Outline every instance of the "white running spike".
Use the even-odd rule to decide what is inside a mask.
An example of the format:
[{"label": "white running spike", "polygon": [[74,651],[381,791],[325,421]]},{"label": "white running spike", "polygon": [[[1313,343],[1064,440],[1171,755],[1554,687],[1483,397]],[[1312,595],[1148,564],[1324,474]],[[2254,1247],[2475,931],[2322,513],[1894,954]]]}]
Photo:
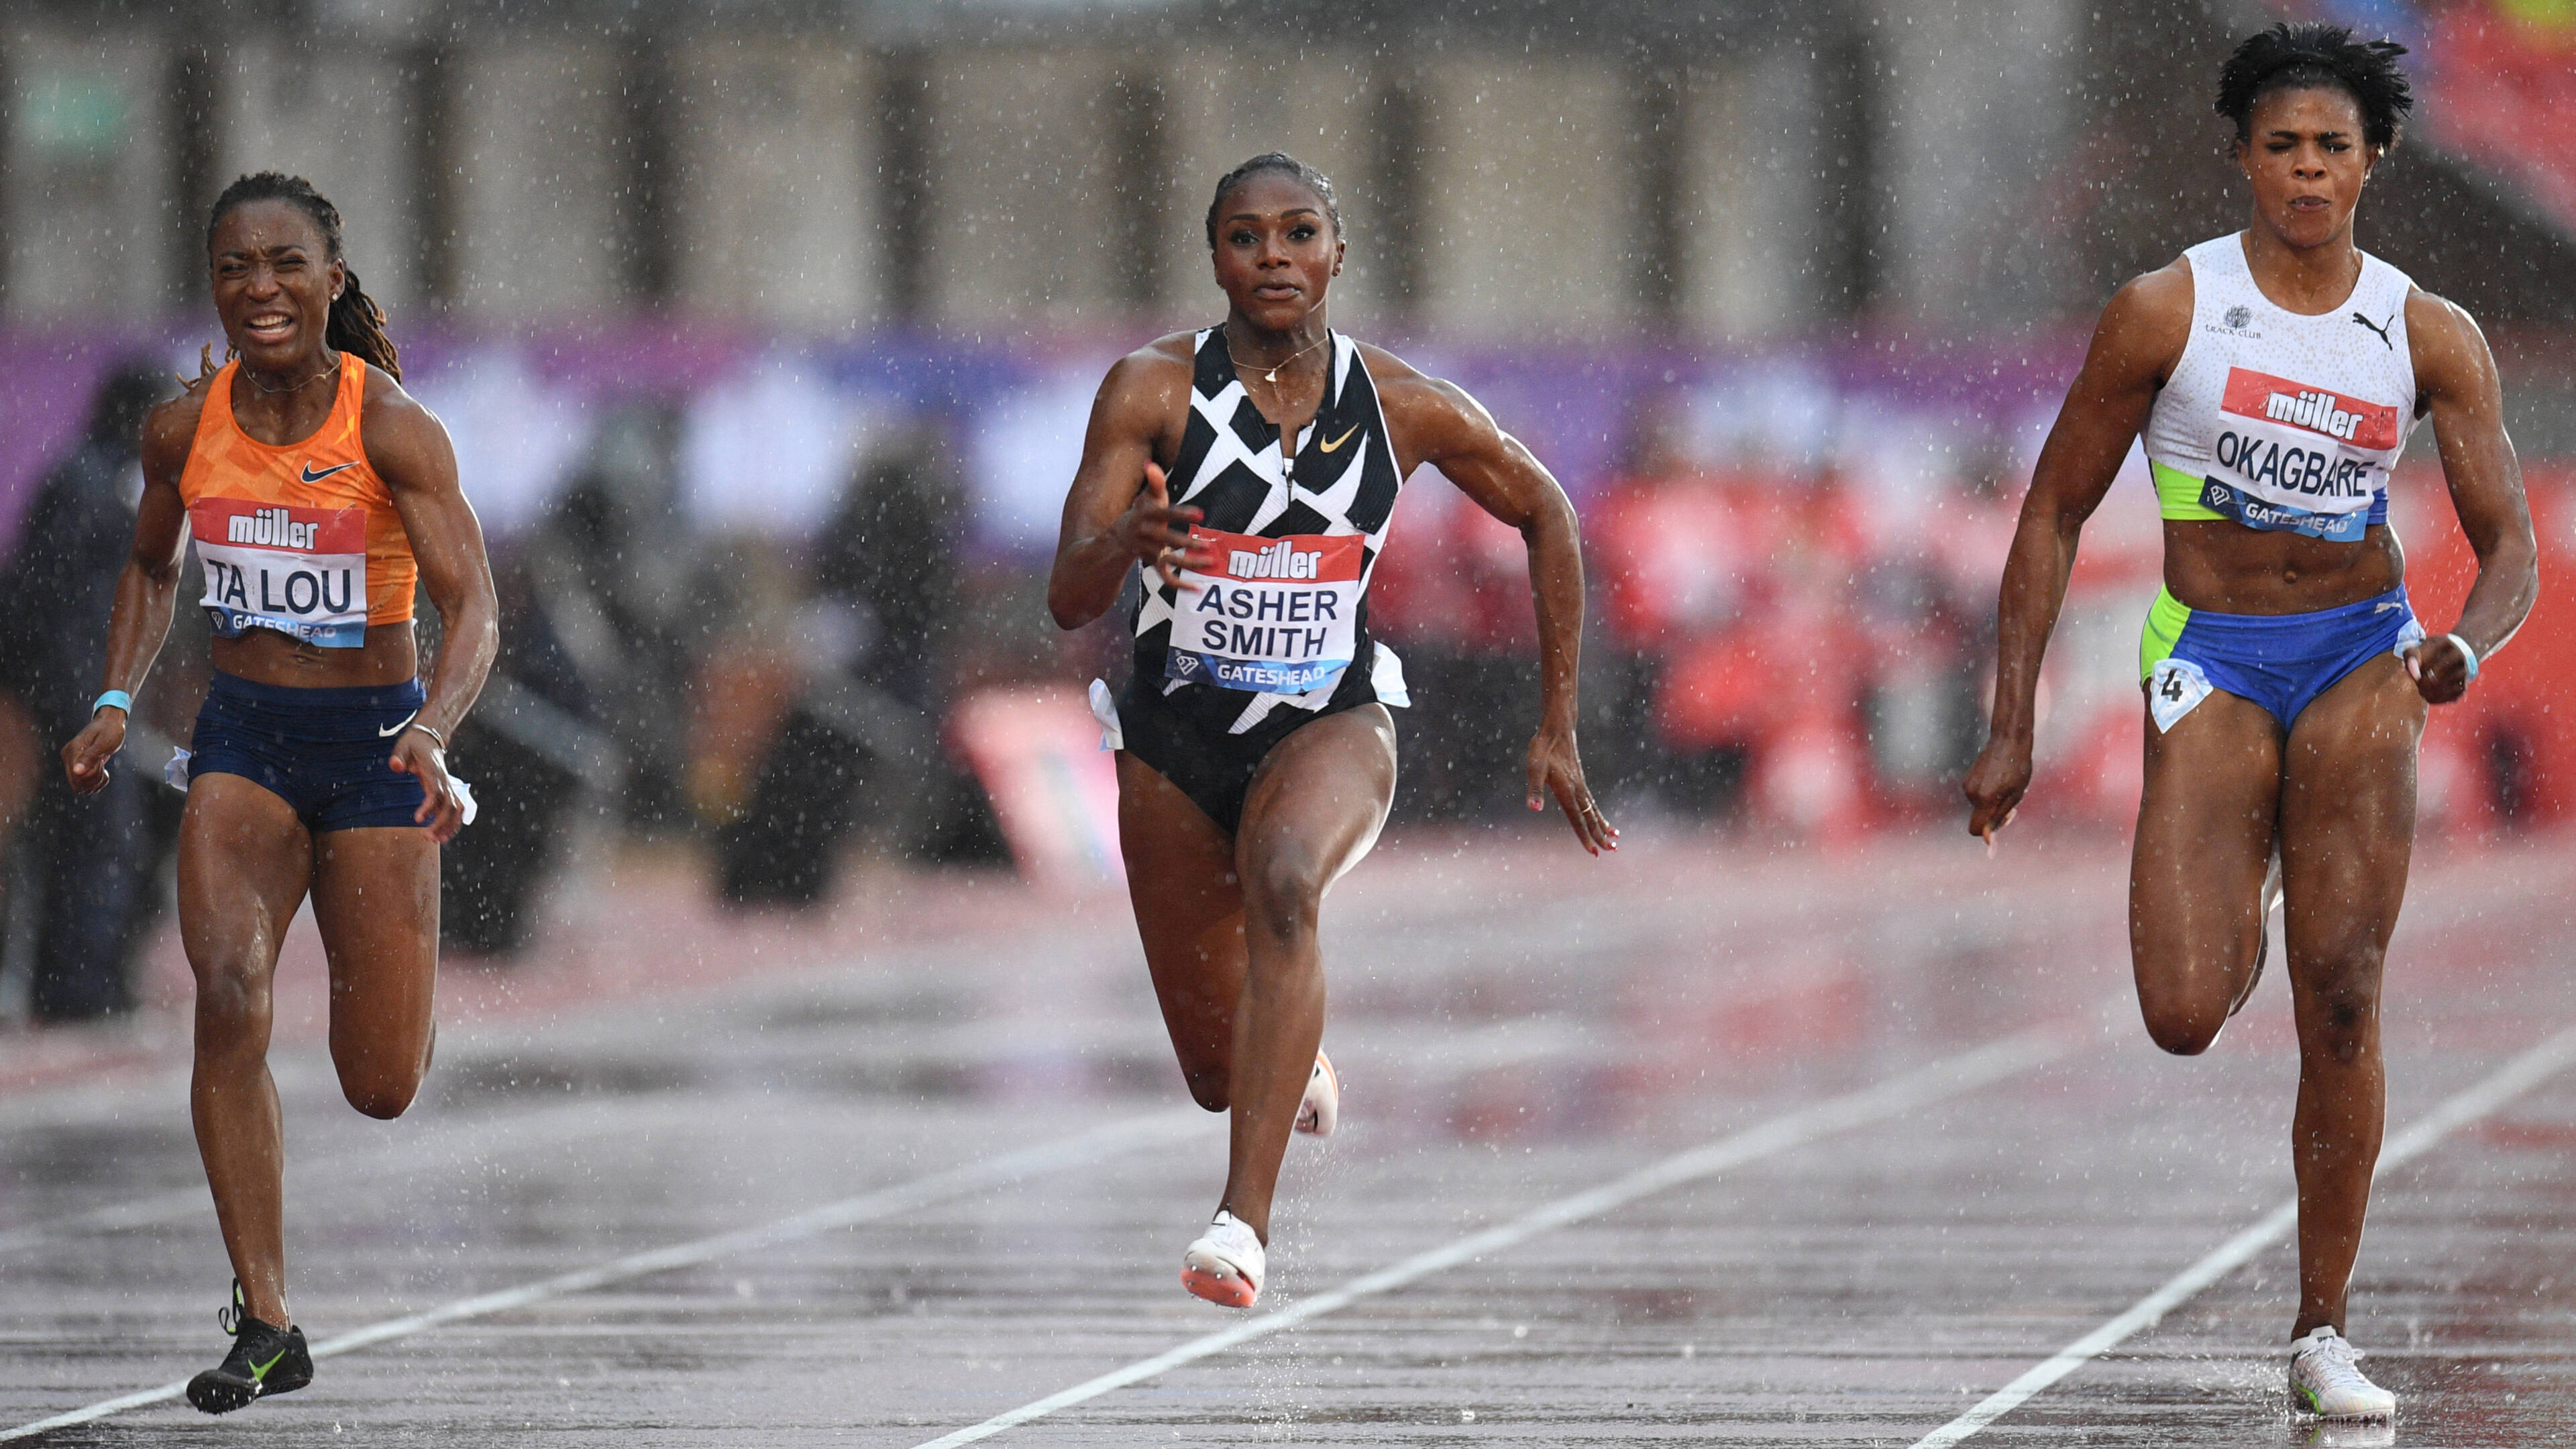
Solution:
[{"label": "white running spike", "polygon": [[2392,1419],[2396,1397],[2364,1376],[2355,1362],[2361,1355],[2331,1326],[2320,1325],[2296,1345],[2288,1374],[2292,1412],[2323,1419]]},{"label": "white running spike", "polygon": [[1339,1094],[1338,1079],[1327,1056],[1319,1050],[1294,1123],[1294,1131],[1319,1136],[1330,1136],[1337,1126]]},{"label": "white running spike", "polygon": [[1225,1306],[1248,1309],[1256,1302],[1266,1270],[1264,1247],[1252,1230],[1229,1212],[1220,1209],[1206,1231],[1186,1249],[1181,1278],[1184,1287],[1195,1296]]}]

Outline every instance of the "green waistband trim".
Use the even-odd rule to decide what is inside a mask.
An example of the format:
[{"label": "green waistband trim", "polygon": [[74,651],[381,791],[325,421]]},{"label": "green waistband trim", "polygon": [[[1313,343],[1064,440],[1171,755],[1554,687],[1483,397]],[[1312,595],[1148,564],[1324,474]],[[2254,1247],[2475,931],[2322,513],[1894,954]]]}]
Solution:
[{"label": "green waistband trim", "polygon": [[2193,612],[2161,586],[2146,618],[2140,646],[2140,679],[2145,680],[2157,666],[2172,654]]},{"label": "green waistband trim", "polygon": [[2151,460],[2150,465],[2159,500],[2161,518],[2169,520],[2222,520],[2227,516],[2208,508],[2199,501],[2205,480]]}]

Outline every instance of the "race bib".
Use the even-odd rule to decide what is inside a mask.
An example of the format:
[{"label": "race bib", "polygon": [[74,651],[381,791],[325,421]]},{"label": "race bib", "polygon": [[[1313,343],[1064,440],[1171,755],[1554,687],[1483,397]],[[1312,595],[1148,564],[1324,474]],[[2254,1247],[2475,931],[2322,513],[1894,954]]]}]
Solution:
[{"label": "race bib", "polygon": [[250,628],[267,628],[319,647],[354,648],[365,645],[368,609],[364,507],[329,509],[260,504],[240,499],[204,498],[190,509],[191,526],[206,579],[202,602],[218,634],[233,638]]},{"label": "race bib", "polygon": [[2200,667],[2189,660],[2169,657],[2156,665],[2148,676],[2147,690],[2150,709],[2160,734],[2167,732],[2213,692],[2213,687]]},{"label": "race bib", "polygon": [[1180,571],[1185,587],[1177,598],[1166,672],[1169,678],[1245,691],[1300,695],[1332,683],[1353,660],[1365,543],[1361,535],[1260,537],[1193,528],[1194,541],[1213,550],[1218,565],[1214,572]]},{"label": "race bib", "polygon": [[2222,429],[2213,449],[2214,471],[2204,480],[2199,502],[2206,508],[2257,530],[2292,532],[2348,543],[2363,538],[2370,506],[2385,484],[2385,467],[2404,438],[2398,409],[2238,367],[2230,369],[2221,404]]}]

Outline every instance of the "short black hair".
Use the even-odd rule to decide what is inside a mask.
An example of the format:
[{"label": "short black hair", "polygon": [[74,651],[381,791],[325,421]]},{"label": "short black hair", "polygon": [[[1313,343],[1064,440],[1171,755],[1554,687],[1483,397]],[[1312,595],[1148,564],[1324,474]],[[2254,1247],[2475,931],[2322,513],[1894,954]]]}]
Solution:
[{"label": "short black hair", "polygon": [[2325,22],[2280,23],[2250,37],[2237,46],[2221,68],[2216,110],[2233,123],[2238,144],[2250,143],[2252,111],[2263,98],[2281,89],[2338,88],[2352,96],[2362,113],[2366,143],[2383,149],[2395,144],[2402,120],[2411,112],[2414,98],[2407,78],[2396,62],[2408,49],[2391,40],[2356,41],[2350,28]]},{"label": "short black hair", "polygon": [[1252,176],[1264,172],[1282,172],[1290,175],[1314,192],[1323,204],[1337,239],[1343,235],[1343,223],[1336,192],[1330,180],[1319,170],[1283,152],[1269,152],[1252,158],[1232,169],[1219,179],[1206,216],[1205,225],[1207,241],[1212,252],[1216,247],[1220,212],[1229,195]]}]

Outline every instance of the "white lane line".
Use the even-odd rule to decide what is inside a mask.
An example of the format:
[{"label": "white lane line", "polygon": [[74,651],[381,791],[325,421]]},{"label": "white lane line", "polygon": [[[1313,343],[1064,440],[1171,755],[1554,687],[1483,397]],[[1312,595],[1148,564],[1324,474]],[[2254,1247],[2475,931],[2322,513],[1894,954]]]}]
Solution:
[{"label": "white lane line", "polygon": [[[714,1261],[909,1212],[1196,1133],[1213,1132],[1222,1121],[1191,1106],[1117,1122],[1062,1142],[972,1163],[821,1206],[764,1224],[675,1244],[371,1325],[311,1345],[315,1359],[343,1354],[431,1329],[637,1278]],[[114,1398],[0,1432],[1,1443],[179,1398],[186,1386],[180,1381]]]},{"label": "white lane line", "polygon": [[[1912,1449],[1943,1449],[1962,1442],[2098,1356],[2104,1354],[2238,1268],[2291,1231],[2297,1219],[2294,1198],[2234,1236],[2126,1310],[2026,1372],[1947,1425],[1917,1441]],[[2495,1073],[2452,1097],[2383,1146],[2374,1175],[2382,1175],[2430,1149],[2458,1128],[2477,1120],[2576,1063],[2576,1027],[2571,1027],[2512,1059]]]},{"label": "white lane line", "polygon": [[921,1449],[948,1449],[977,1441],[1259,1338],[1285,1330],[1452,1267],[1506,1249],[1534,1236],[1612,1211],[1647,1196],[2035,1070],[2073,1051],[2080,1035],[2064,1026],[2029,1030],[1847,1095],[1828,1100],[1666,1158],[1593,1189],[1554,1201],[1500,1226],[1431,1249],[1287,1307],[1199,1338],[917,1446]]},{"label": "white lane line", "polygon": [[[501,1160],[596,1137],[612,1117],[623,1135],[653,1131],[677,1121],[702,1122],[707,1109],[702,1101],[648,1101],[640,1107],[634,1098],[612,1098],[443,1119],[415,1133],[328,1158],[317,1166],[289,1166],[286,1181],[289,1192],[300,1194],[330,1184],[333,1188],[464,1165],[488,1169]],[[128,1231],[190,1218],[212,1221],[210,1194],[202,1180],[191,1186],[143,1196],[0,1231],[0,1254],[28,1250],[71,1236]]]}]

